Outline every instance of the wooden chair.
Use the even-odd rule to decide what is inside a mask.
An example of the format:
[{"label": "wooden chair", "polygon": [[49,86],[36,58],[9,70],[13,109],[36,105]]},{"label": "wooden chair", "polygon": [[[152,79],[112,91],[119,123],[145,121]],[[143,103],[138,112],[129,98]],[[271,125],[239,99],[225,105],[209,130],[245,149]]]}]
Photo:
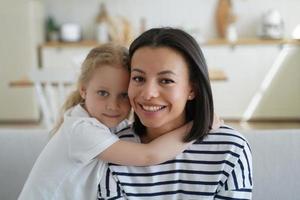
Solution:
[{"label": "wooden chair", "polygon": [[75,83],[77,79],[76,71],[72,68],[46,68],[42,69],[32,69],[29,74],[29,79],[33,82],[36,95],[39,106],[41,111],[43,123],[47,129],[51,129],[53,126],[57,118],[62,105]]}]

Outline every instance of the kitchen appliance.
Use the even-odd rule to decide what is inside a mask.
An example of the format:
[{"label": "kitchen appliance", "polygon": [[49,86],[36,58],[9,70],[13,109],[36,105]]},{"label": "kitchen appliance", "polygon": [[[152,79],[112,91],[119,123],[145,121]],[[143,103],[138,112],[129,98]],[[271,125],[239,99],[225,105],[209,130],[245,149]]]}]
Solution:
[{"label": "kitchen appliance", "polygon": [[81,40],[81,29],[80,25],[79,25],[75,23],[66,23],[62,25],[60,29],[60,37],[63,42],[77,42]]},{"label": "kitchen appliance", "polygon": [[284,30],[284,23],[282,17],[278,11],[276,10],[269,10],[263,14],[262,18],[261,29],[259,34],[262,38],[271,39],[281,39],[283,38]]}]

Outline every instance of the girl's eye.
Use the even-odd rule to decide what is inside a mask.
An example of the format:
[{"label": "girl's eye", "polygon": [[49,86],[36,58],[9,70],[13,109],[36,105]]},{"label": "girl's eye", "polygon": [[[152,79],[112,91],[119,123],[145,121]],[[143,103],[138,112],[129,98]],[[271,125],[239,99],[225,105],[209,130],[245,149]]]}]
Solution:
[{"label": "girl's eye", "polygon": [[170,79],[162,79],[160,82],[163,84],[169,84],[174,83],[174,81]]},{"label": "girl's eye", "polygon": [[104,97],[109,96],[109,93],[107,91],[103,90],[99,90],[97,93],[98,95]]},{"label": "girl's eye", "polygon": [[144,78],[140,76],[135,76],[131,78],[133,79],[132,80],[139,83],[139,82],[143,82],[144,80]]}]

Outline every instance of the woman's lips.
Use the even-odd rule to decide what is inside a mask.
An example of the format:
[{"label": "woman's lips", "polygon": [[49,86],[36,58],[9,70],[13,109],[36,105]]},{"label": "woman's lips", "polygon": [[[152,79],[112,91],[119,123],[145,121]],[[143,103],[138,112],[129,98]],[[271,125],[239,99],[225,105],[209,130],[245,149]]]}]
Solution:
[{"label": "woman's lips", "polygon": [[165,107],[166,109],[166,106],[152,105],[147,105],[139,104],[141,109],[146,112],[157,112],[163,110]]}]

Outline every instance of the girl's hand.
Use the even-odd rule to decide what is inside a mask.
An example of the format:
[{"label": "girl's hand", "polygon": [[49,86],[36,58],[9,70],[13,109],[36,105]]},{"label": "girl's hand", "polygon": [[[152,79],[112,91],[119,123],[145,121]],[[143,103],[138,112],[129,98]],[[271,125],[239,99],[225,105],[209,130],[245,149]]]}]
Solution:
[{"label": "girl's hand", "polygon": [[215,130],[219,128],[223,125],[224,125],[224,121],[215,113],[214,114],[214,118],[212,126],[212,129]]}]

